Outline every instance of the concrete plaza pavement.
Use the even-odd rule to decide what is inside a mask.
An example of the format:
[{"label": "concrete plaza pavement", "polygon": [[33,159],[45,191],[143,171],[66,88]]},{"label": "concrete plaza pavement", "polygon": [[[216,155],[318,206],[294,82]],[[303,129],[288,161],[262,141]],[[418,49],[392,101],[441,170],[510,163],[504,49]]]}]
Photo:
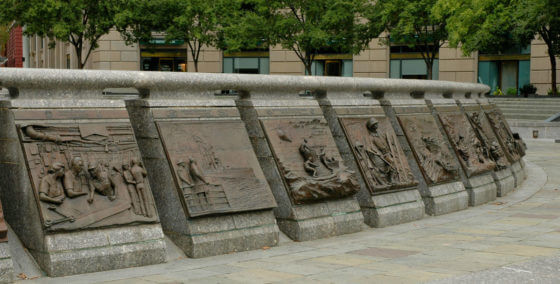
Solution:
[{"label": "concrete plaza pavement", "polygon": [[32,283],[252,283],[420,283],[424,282],[447,283],[560,283],[560,145],[549,141],[535,141],[527,141],[529,149],[526,157],[529,177],[520,188],[506,196],[488,204],[441,216],[433,217],[427,216],[420,221],[384,228],[371,228],[364,224],[364,231],[352,234],[307,242],[294,242],[282,235],[279,247],[198,259],[188,259],[169,241],[168,263],[156,265],[56,278],[37,276],[19,282]]}]

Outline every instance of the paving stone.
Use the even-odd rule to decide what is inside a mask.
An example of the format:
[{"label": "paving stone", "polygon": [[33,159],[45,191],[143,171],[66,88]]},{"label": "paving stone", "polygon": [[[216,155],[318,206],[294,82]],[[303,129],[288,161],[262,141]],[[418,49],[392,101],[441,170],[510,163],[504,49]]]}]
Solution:
[{"label": "paving stone", "polygon": [[373,256],[375,256],[387,258],[395,258],[407,256],[411,255],[416,254],[419,252],[417,251],[401,250],[397,249],[377,248],[373,247],[375,248],[369,248],[360,250],[356,250],[349,253],[364,255]]}]

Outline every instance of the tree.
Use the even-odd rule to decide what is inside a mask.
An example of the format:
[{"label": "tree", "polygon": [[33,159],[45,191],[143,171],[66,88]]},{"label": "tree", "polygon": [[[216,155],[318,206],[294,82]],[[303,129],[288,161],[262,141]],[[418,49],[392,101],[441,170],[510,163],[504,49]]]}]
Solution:
[{"label": "tree", "polygon": [[192,56],[196,72],[198,72],[198,65],[201,49],[205,46],[216,46],[218,41],[219,24],[218,19],[223,16],[224,8],[235,10],[235,6],[225,5],[234,1],[215,0],[131,0],[129,4],[131,8],[125,13],[121,13],[118,17],[119,29],[129,43],[139,41],[149,42],[152,37],[152,32],[161,32],[165,34],[166,41],[177,40],[184,40],[188,46]]},{"label": "tree", "polygon": [[384,30],[389,33],[389,37],[383,41],[386,45],[395,44],[404,45],[419,50],[426,64],[427,70],[427,79],[431,80],[433,76],[433,64],[441,46],[446,42],[448,35],[446,28],[447,22],[449,15],[446,13],[435,13],[434,5],[438,0],[380,0],[372,2],[367,13],[367,17],[372,24],[380,26],[376,30]]},{"label": "tree", "polygon": [[[88,0],[3,0],[0,4],[0,18],[0,22],[5,22],[9,20],[14,20],[20,25],[25,27],[25,35],[35,35],[70,43],[74,47],[78,60],[78,68],[83,69],[92,51],[98,48],[98,42],[101,37],[109,32],[115,24],[114,18],[117,13],[123,9],[120,0],[100,0],[96,1]],[[54,47],[56,41],[50,41],[49,47]]]},{"label": "tree", "polygon": [[[250,42],[254,44],[260,40],[269,45],[279,45],[294,52],[304,65],[307,74],[312,75],[311,65],[317,54],[325,50],[338,53],[358,53],[366,47],[370,39],[366,37],[365,26],[359,16],[362,6],[363,0],[325,0],[321,1],[311,0],[260,0],[254,2],[255,6],[252,12],[244,14],[244,20],[240,21],[239,36],[253,40],[244,40],[245,43]],[[226,40],[232,36],[226,36]]]},{"label": "tree", "polygon": [[460,46],[465,54],[478,50],[493,53],[501,53],[515,46],[526,46],[537,36],[543,39],[547,46],[551,65],[551,74],[552,90],[554,94],[558,93],[556,85],[556,58],[560,53],[560,2],[553,0],[487,0],[483,1],[473,0],[447,1],[441,0],[437,3],[437,10],[451,13],[448,26],[450,43],[452,47]]},{"label": "tree", "polygon": [[560,1],[554,0],[519,0],[515,2],[514,11],[514,16],[516,23],[514,31],[516,35],[521,41],[530,43],[536,33],[546,44],[548,49],[548,53],[551,66],[551,86],[553,96],[558,94],[557,84],[556,57],[560,55]]}]

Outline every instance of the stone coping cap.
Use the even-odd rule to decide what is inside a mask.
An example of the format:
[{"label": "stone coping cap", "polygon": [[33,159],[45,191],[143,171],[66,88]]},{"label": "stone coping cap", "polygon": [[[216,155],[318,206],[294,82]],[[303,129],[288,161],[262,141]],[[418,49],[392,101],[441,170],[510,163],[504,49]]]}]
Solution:
[{"label": "stone coping cap", "polygon": [[72,91],[97,90],[102,90],[106,88],[136,88],[142,95],[172,92],[186,92],[191,93],[218,90],[236,90],[243,94],[252,92],[265,93],[284,93],[288,91],[302,91],[306,90],[331,93],[352,92],[368,92],[381,97],[385,94],[398,93],[403,94],[424,93],[465,96],[472,94],[480,94],[488,92],[491,88],[482,84],[429,80],[342,77],[267,75],[207,73],[183,73],[148,71],[69,70],[61,69],[46,69],[0,68],[0,85],[11,90],[63,90],[67,93]]}]

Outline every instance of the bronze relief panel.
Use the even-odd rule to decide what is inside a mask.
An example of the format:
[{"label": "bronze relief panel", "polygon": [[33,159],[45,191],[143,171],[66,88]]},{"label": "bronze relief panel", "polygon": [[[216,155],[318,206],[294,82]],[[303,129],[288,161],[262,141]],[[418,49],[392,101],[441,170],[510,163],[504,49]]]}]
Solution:
[{"label": "bronze relief panel", "polygon": [[501,170],[505,168],[510,165],[508,160],[505,155],[504,151],[492,129],[488,120],[482,111],[475,111],[471,112],[467,112],[467,116],[477,136],[483,147],[485,154],[490,156],[491,159],[495,162],[496,166],[495,170]]},{"label": "bronze relief panel", "polygon": [[66,231],[138,223],[158,222],[157,213],[147,177],[130,124],[98,123],[83,123],[85,124],[35,125],[18,126],[19,132],[34,190],[46,231]]},{"label": "bronze relief panel", "polygon": [[372,194],[392,190],[414,186],[419,182],[414,178],[406,157],[391,125],[389,121],[386,117],[375,117],[349,118],[345,117],[340,120],[349,143],[353,151],[354,156],[358,162],[361,171]]},{"label": "bronze relief panel", "polygon": [[173,170],[173,174],[178,191],[183,198],[188,216],[193,217],[214,214],[221,214],[266,209],[276,207],[276,203],[255,155],[247,134],[244,124],[240,121],[170,122],[159,121],[157,125],[164,145],[167,156]]},{"label": "bronze relief panel", "polygon": [[275,159],[293,202],[297,204],[303,204],[325,200],[341,198],[353,195],[360,189],[354,173],[345,166],[339,153],[327,123],[324,119],[309,119],[267,119],[261,121],[274,155]]},{"label": "bronze relief panel", "polygon": [[411,147],[425,179],[428,185],[437,184],[456,180],[459,178],[458,173],[458,166],[454,160],[451,152],[449,151],[448,146],[439,130],[434,117],[430,114],[418,114],[416,115],[403,115],[398,117],[399,122]]},{"label": "bronze relief panel", "polygon": [[520,141],[515,139],[503,115],[496,109],[485,112],[491,126],[499,140],[506,155],[510,162],[513,163],[519,160],[524,153],[523,147]]},{"label": "bronze relief panel", "polygon": [[490,149],[481,141],[472,128],[470,123],[465,114],[459,113],[440,113],[439,117],[445,131],[449,138],[461,165],[465,171],[467,177],[469,177],[486,172],[491,171],[495,168],[496,164],[490,157]]}]

